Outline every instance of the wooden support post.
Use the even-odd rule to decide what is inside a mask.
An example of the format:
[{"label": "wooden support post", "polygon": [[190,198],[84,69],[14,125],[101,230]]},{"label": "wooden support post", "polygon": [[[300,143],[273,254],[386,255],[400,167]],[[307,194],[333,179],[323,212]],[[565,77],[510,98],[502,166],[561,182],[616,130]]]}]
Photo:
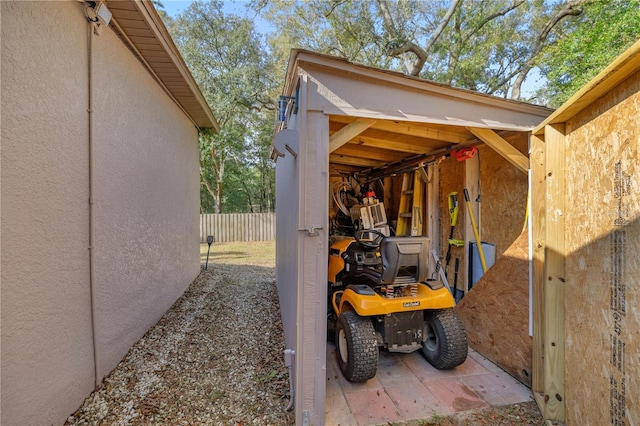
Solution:
[{"label": "wooden support post", "polygon": [[414,174],[412,209],[411,224],[411,229],[410,236],[423,236],[423,223],[425,191],[425,183],[420,172],[416,170]]},{"label": "wooden support post", "polygon": [[564,365],[564,326],[565,322],[564,313],[565,273],[566,252],[565,241],[565,131],[564,124],[545,126],[545,163],[546,173],[545,192],[546,196],[545,217],[544,284],[543,332],[544,336],[544,366],[543,391],[545,404],[544,413],[546,419],[563,422],[565,418]]},{"label": "wooden support post", "polygon": [[[439,193],[440,189],[439,176],[439,164],[431,163],[427,169],[428,174],[427,187],[427,230],[426,235],[430,237],[432,248],[436,249],[437,252],[440,252],[440,246],[439,207]],[[436,266],[433,257],[429,255],[429,271],[434,271]]]},{"label": "wooden support post", "polygon": [[[394,191],[393,180],[391,177],[385,177],[383,180],[383,185],[384,189],[383,196],[383,202],[389,219],[393,217],[397,217],[397,212],[398,206],[394,205],[393,200],[393,195]],[[391,219],[388,223],[391,224]]]},{"label": "wooden support post", "polygon": [[544,378],[543,348],[544,338],[543,332],[544,282],[544,263],[545,229],[544,225],[545,209],[545,149],[544,140],[533,134],[530,139],[531,190],[531,206],[529,214],[532,230],[531,234],[532,256],[532,283],[533,311],[533,349],[532,372],[532,392],[543,392]]}]

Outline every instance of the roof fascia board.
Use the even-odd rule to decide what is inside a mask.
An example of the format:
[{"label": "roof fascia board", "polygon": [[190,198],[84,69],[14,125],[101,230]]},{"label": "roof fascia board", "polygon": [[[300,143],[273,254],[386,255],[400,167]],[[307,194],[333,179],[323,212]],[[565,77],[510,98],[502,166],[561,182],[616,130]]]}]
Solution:
[{"label": "roof fascia board", "polygon": [[413,88],[453,98],[457,98],[467,102],[485,104],[509,110],[514,110],[541,117],[547,117],[554,111],[546,107],[496,97],[464,89],[456,88],[390,71],[354,64],[345,59],[303,50],[292,50],[287,73],[287,92],[290,91],[290,86],[296,82],[291,80],[297,68],[305,68],[304,63],[352,73],[365,77],[379,79],[394,84]]},{"label": "roof fascia board", "polygon": [[624,80],[631,75],[640,70],[640,39],[601,72],[577,92],[559,108],[536,127],[532,133],[539,135],[543,134],[545,126],[564,122],[578,113],[590,105]]},{"label": "roof fascia board", "polygon": [[485,122],[455,119],[447,120],[435,117],[430,117],[426,115],[415,115],[403,113],[384,111],[374,111],[363,109],[340,107],[327,107],[323,109],[323,113],[329,115],[336,115],[382,120],[403,121],[430,124],[439,124],[451,126],[486,128],[497,130],[504,130],[522,132],[530,132],[534,126],[523,126],[514,124],[498,122]]},{"label": "roof fascia board", "polygon": [[188,68],[157,12],[149,0],[134,0],[132,3],[146,22],[156,38],[159,42],[178,70],[181,76],[188,85],[196,100],[200,105],[208,119],[210,120],[213,128],[220,132],[220,127],[213,113]]}]

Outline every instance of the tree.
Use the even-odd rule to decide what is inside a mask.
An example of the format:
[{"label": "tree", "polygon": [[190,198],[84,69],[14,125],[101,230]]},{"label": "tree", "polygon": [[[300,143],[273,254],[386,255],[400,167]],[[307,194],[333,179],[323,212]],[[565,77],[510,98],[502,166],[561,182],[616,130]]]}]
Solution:
[{"label": "tree", "polygon": [[558,107],[583,86],[627,48],[640,38],[640,0],[611,0],[609,1],[589,1],[584,5],[585,13],[581,15],[579,22],[575,30],[568,33],[555,44],[544,49],[541,70],[549,82],[541,92],[541,96],[552,106]]},{"label": "tree", "polygon": [[273,83],[269,76],[270,67],[263,49],[263,42],[255,31],[252,20],[232,15],[225,15],[222,10],[222,1],[195,2],[179,16],[167,22],[169,30],[206,99],[213,109],[221,128],[219,133],[204,131],[200,132],[200,160],[201,182],[212,200],[208,200],[201,205],[212,205],[215,213],[223,212],[225,177],[231,161],[236,163],[235,171],[248,158],[244,153],[251,152],[253,145],[263,143],[255,138],[256,132],[254,127],[266,119],[263,110],[274,109]]},{"label": "tree", "polygon": [[365,1],[353,0],[313,0],[302,2],[291,0],[265,0],[253,4],[263,8],[264,14],[279,30],[278,45],[297,45],[319,51],[338,55],[359,63],[404,72],[408,74],[486,93],[520,99],[522,85],[544,48],[558,40],[563,33],[557,30],[565,21],[582,13],[581,3],[585,0],[456,0],[442,1],[386,0]]}]

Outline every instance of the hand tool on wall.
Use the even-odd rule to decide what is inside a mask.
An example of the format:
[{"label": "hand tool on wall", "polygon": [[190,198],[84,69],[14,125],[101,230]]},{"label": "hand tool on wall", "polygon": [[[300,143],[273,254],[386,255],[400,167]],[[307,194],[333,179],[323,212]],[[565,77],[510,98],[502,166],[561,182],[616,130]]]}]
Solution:
[{"label": "hand tool on wall", "polygon": [[460,260],[461,259],[457,258],[455,259],[454,272],[454,287],[453,285],[454,291],[454,297],[456,304],[459,303],[462,298],[464,294],[463,290],[457,288],[458,276]]},{"label": "hand tool on wall", "polygon": [[482,267],[484,274],[487,270],[487,267],[485,258],[479,233],[475,219],[475,217],[468,192],[468,191],[465,187],[464,192],[465,200],[467,205],[475,237],[479,255]]},{"label": "hand tool on wall", "polygon": [[432,248],[432,254],[434,259],[436,263],[436,272],[439,273],[441,279],[442,279],[443,283],[448,290],[453,294],[453,292],[444,273],[441,263],[436,250]]},{"label": "hand tool on wall", "polygon": [[448,268],[450,263],[452,246],[460,247],[464,245],[464,240],[454,239],[453,236],[455,225],[457,224],[459,209],[458,205],[457,192],[452,192],[448,194],[448,204],[450,219],[450,232],[448,242],[448,248],[447,253],[445,259],[445,269],[444,273],[448,278]]}]

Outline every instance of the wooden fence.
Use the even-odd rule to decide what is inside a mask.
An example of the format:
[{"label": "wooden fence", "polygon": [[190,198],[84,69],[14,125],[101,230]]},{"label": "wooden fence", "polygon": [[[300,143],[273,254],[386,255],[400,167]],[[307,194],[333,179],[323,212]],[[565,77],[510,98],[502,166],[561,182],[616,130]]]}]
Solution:
[{"label": "wooden fence", "polygon": [[248,214],[200,214],[200,239],[201,243],[206,243],[207,235],[212,235],[215,242],[256,241],[275,240],[275,213],[250,213]]}]

